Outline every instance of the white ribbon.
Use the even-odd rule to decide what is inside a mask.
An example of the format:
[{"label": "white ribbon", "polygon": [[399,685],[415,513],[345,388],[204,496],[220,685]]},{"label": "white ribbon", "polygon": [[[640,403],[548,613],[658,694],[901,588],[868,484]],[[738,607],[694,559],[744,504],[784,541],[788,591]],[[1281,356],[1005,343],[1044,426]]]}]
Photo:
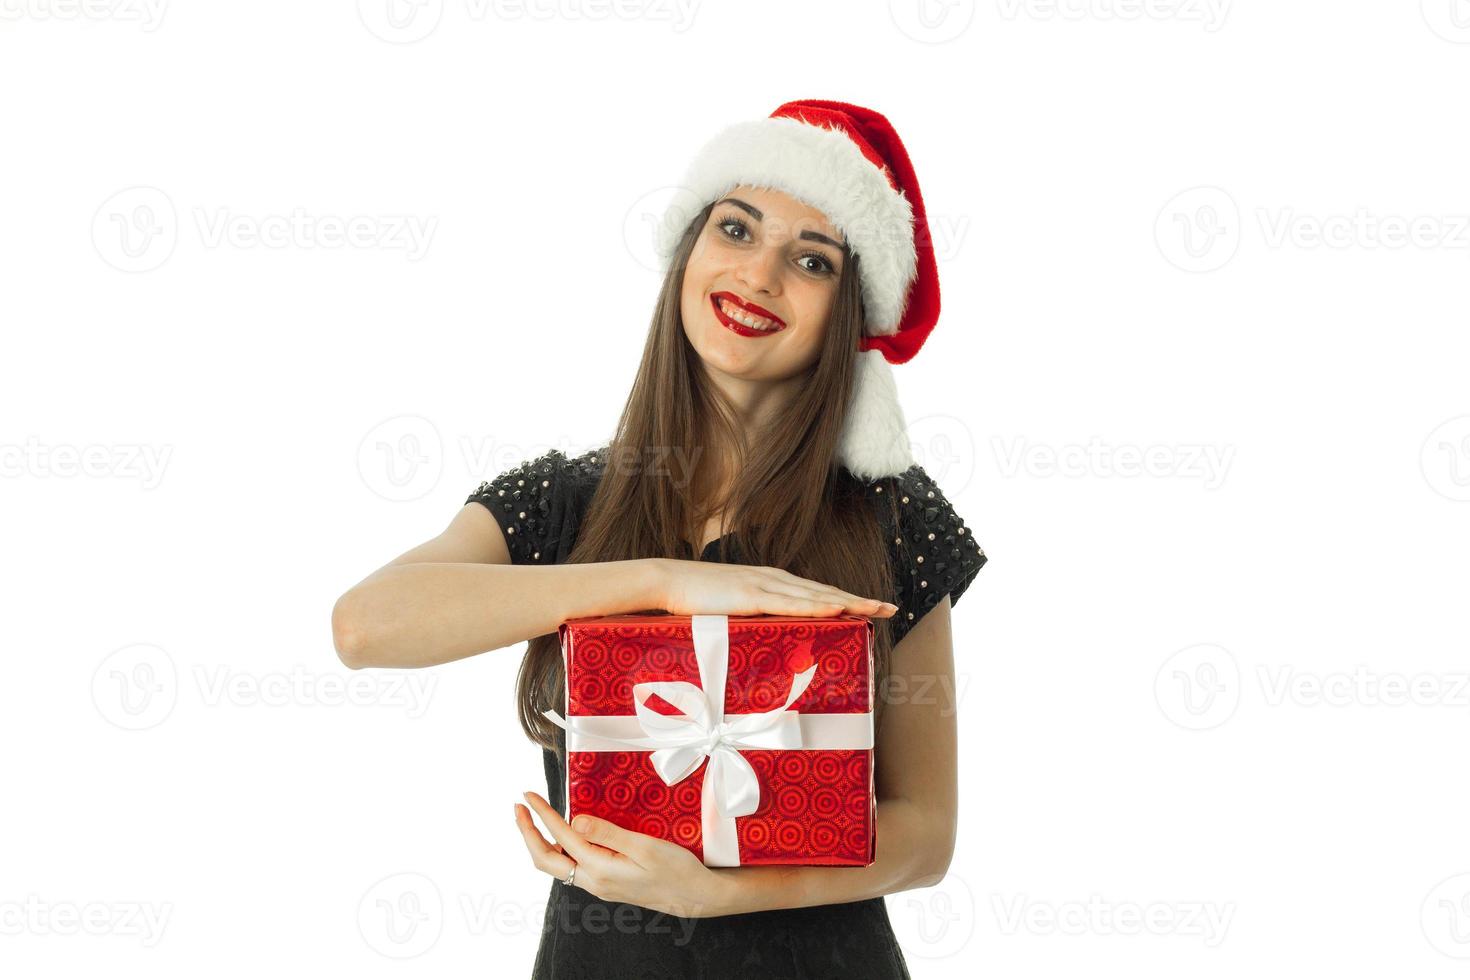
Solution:
[{"label": "white ribbon", "polygon": [[[815,675],[816,663],[792,677],[791,690],[782,706],[758,713],[724,715],[729,658],[728,617],[721,615],[695,615],[690,618],[700,686],[682,681],[648,682],[633,685],[635,716],[577,716],[567,719],[550,709],[543,715],[567,731],[567,752],[653,749],[650,762],[661,779],[671,786],[691,775],[708,758],[702,786],[702,825],[705,865],[731,868],[740,864],[735,818],[755,813],[760,803],[759,777],[739,749],[870,749],[873,745],[872,714],[806,715],[788,709],[805,691]],[[662,714],[646,706],[647,699],[655,694],[680,711],[678,716]]]}]

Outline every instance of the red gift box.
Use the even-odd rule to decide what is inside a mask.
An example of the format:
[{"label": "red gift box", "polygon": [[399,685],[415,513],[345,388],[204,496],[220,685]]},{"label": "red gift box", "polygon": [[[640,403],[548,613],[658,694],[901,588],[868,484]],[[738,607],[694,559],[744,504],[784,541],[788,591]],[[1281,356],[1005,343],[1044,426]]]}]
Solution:
[{"label": "red gift box", "polygon": [[864,617],[616,615],[568,620],[558,628],[566,671],[565,718],[550,709],[544,715],[567,731],[566,775],[568,820],[583,812],[626,828],[679,843],[712,867],[769,865],[868,866],[875,860],[876,830],[873,753],[873,623]]}]

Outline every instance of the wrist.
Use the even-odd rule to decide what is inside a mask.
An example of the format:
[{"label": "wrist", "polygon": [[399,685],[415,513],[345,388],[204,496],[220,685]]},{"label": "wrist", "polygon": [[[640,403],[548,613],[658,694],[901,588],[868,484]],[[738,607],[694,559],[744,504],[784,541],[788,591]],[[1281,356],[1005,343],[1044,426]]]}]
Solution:
[{"label": "wrist", "polygon": [[667,562],[659,558],[647,558],[636,560],[637,572],[635,576],[638,609],[667,609],[669,579]]},{"label": "wrist", "polygon": [[745,886],[749,881],[748,875],[743,881],[739,868],[727,869],[710,869],[713,882],[710,905],[704,916],[708,917],[741,914],[752,910]]}]

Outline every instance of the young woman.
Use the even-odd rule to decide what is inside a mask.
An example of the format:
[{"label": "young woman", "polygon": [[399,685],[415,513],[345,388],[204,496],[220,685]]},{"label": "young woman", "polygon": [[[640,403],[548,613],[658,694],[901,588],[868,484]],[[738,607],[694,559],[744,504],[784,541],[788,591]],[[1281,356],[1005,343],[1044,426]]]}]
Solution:
[{"label": "young woman", "polygon": [[[949,612],[987,558],[923,467],[913,463],[890,369],[915,354],[938,319],[938,284],[919,187],[901,143],[882,115],[844,102],[806,101],[784,104],[771,117],[730,127],[705,146],[691,167],[658,241],[667,271],[632,391],[611,442],[572,459],[554,450],[479,485],[443,534],[395,559],[346,593],[332,613],[336,647],[348,666],[428,666],[529,641],[518,682],[519,722],[543,749],[548,793],[515,805],[515,820],[536,867],[554,875],[535,977],[907,977],[882,896],[939,882],[948,867],[958,825],[955,706],[933,692],[954,691]],[[541,713],[563,707],[563,668],[555,630],[568,618],[653,610],[682,614],[864,615],[875,620],[877,857],[869,868],[708,868],[685,847],[586,816],[565,822],[565,734]],[[532,810],[550,831],[554,845],[536,829]]]}]

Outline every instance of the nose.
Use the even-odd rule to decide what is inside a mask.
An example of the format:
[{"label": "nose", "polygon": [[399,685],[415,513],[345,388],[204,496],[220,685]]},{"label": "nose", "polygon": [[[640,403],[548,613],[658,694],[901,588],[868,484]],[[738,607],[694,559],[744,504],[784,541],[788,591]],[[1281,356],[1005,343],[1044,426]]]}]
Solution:
[{"label": "nose", "polygon": [[751,293],[764,293],[769,296],[778,295],[780,287],[780,273],[779,264],[782,260],[779,247],[763,247],[749,251],[735,270],[736,279]]}]

